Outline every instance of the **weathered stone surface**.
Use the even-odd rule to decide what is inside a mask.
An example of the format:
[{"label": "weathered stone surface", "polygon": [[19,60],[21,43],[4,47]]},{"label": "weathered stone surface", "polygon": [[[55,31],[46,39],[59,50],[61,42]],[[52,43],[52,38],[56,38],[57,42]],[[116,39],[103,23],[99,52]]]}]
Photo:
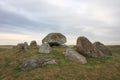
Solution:
[{"label": "weathered stone surface", "polygon": [[103,44],[99,42],[95,42],[94,44],[93,42],[93,45],[96,50],[96,52],[97,50],[99,54],[103,54],[99,56],[102,56],[107,57],[112,56],[112,54],[110,50]]},{"label": "weathered stone surface", "polygon": [[29,59],[28,59],[24,62],[23,62],[21,66],[20,66],[22,70],[30,70],[34,68],[41,67],[44,65],[51,64],[57,64],[55,60],[50,58],[31,58]]},{"label": "weathered stone surface", "polygon": [[21,50],[22,51],[27,51],[28,49],[28,45],[26,41],[25,43],[21,43],[17,44],[17,49]]},{"label": "weathered stone surface", "polygon": [[87,61],[85,57],[77,52],[71,49],[67,49],[66,52],[64,52],[65,57],[69,59],[70,60],[83,64],[87,63]]},{"label": "weathered stone surface", "polygon": [[31,40],[30,46],[33,47],[37,46],[37,43],[34,39],[32,42]]},{"label": "weathered stone surface", "polygon": [[27,42],[24,42],[25,51],[26,50],[28,50],[28,46],[29,47]]},{"label": "weathered stone surface", "polygon": [[42,41],[42,43],[47,43],[45,42],[50,43],[48,44],[52,47],[53,46],[58,46],[63,44],[66,43],[67,39],[66,38],[63,34],[59,33],[51,33],[47,35]]},{"label": "weathered stone surface", "polygon": [[44,43],[40,46],[39,51],[41,53],[50,53],[51,52],[51,48],[48,43]]},{"label": "weathered stone surface", "polygon": [[81,36],[82,37],[78,37],[76,47],[78,52],[81,54],[85,55],[85,56],[98,57],[99,53],[96,53],[94,50],[94,48],[91,42],[85,37]]}]

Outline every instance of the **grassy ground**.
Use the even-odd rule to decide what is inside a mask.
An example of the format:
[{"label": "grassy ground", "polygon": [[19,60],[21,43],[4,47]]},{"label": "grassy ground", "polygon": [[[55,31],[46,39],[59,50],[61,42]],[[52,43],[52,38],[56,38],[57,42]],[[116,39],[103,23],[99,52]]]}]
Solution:
[{"label": "grassy ground", "polygon": [[[113,57],[108,58],[105,60],[96,59],[92,58],[87,58],[88,62],[88,63],[83,65],[81,64],[76,63],[68,60],[64,58],[63,51],[65,51],[65,48],[53,48],[52,52],[49,54],[40,54],[37,47],[35,48],[30,48],[29,51],[19,51],[15,49],[11,48],[11,46],[0,46],[0,80],[120,80],[120,46],[110,46],[109,48],[113,53]],[[25,60],[31,57],[48,57],[55,58],[58,64],[52,65],[43,66],[42,68],[38,68],[28,71],[22,71],[19,67],[20,64]]]}]

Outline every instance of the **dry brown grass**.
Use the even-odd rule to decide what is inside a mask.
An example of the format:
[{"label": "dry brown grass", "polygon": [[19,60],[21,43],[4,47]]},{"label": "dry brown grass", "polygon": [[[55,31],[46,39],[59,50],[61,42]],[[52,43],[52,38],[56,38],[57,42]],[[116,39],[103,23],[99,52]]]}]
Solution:
[{"label": "dry brown grass", "polygon": [[[62,54],[65,49],[63,48],[54,48],[51,54],[40,54],[37,47],[35,48],[30,48],[29,51],[19,51],[15,49],[11,48],[7,48],[0,46],[0,80],[120,80],[120,47],[109,47],[109,48],[113,53],[113,57],[111,57],[105,60],[96,59],[92,58],[87,58],[88,62],[88,63],[84,65],[73,62],[68,60],[64,58],[63,54]],[[30,71],[22,71],[19,67],[20,64],[29,57],[50,57],[55,58],[58,63],[59,64],[53,65],[48,65],[44,66],[41,68],[37,68]]]}]

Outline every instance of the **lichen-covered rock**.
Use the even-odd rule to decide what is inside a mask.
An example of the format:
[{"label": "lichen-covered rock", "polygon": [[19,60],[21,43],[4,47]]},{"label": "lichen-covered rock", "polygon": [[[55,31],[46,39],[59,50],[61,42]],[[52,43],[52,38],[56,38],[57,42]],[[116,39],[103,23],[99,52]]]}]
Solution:
[{"label": "lichen-covered rock", "polygon": [[44,43],[40,46],[39,51],[41,53],[50,53],[51,52],[51,48],[48,43]]},{"label": "lichen-covered rock", "polygon": [[50,43],[48,44],[52,47],[53,46],[58,46],[63,44],[66,43],[67,39],[66,38],[63,34],[59,33],[51,33],[47,35],[42,41],[42,43],[47,43],[45,42]]},{"label": "lichen-covered rock", "polygon": [[93,43],[94,48],[98,51],[99,54],[103,54],[100,56],[108,57],[112,56],[112,54],[110,50],[103,44],[99,42],[94,42],[96,43]]},{"label": "lichen-covered rock", "polygon": [[19,49],[21,51],[27,51],[28,50],[28,46],[27,42],[23,42],[25,43],[21,43],[17,44],[17,49]]},{"label": "lichen-covered rock", "polygon": [[69,59],[70,60],[77,62],[81,64],[83,64],[87,63],[87,61],[85,57],[77,52],[71,49],[67,49],[64,53],[65,57]]},{"label": "lichen-covered rock", "polygon": [[32,42],[31,40],[30,46],[33,47],[37,46],[37,43],[34,39]]},{"label": "lichen-covered rock", "polygon": [[94,50],[94,48],[91,42],[85,37],[81,36],[82,37],[78,37],[76,47],[78,52],[81,54],[85,55],[85,56],[98,57],[99,53],[96,53]]},{"label": "lichen-covered rock", "polygon": [[23,61],[22,65],[20,65],[20,68],[23,70],[30,70],[34,68],[41,67],[44,65],[51,64],[56,64],[56,61],[54,59],[48,58],[29,58],[31,59],[27,59],[24,63]]}]

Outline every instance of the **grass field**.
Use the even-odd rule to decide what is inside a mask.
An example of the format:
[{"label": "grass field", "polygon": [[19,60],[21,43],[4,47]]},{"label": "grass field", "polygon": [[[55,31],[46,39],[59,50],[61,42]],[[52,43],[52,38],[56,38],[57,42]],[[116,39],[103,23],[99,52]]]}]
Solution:
[{"label": "grass field", "polygon": [[[39,48],[38,47],[34,48],[31,48],[27,51],[19,51],[16,49],[14,49],[10,46],[0,46],[0,80],[120,80],[120,46],[109,46],[109,49],[112,51],[113,55],[113,56],[104,60],[97,59],[91,58],[87,58],[88,62],[89,63],[82,65],[84,64],[79,64],[75,62],[70,61],[64,58],[63,51],[65,51],[65,48],[53,48],[52,52],[49,54],[40,54],[38,51]],[[30,58],[31,57],[50,57],[56,59],[56,60],[58,64],[52,65],[47,65],[40,68],[36,68],[32,70],[28,71],[22,71],[19,67],[22,62],[28,58]]]}]

